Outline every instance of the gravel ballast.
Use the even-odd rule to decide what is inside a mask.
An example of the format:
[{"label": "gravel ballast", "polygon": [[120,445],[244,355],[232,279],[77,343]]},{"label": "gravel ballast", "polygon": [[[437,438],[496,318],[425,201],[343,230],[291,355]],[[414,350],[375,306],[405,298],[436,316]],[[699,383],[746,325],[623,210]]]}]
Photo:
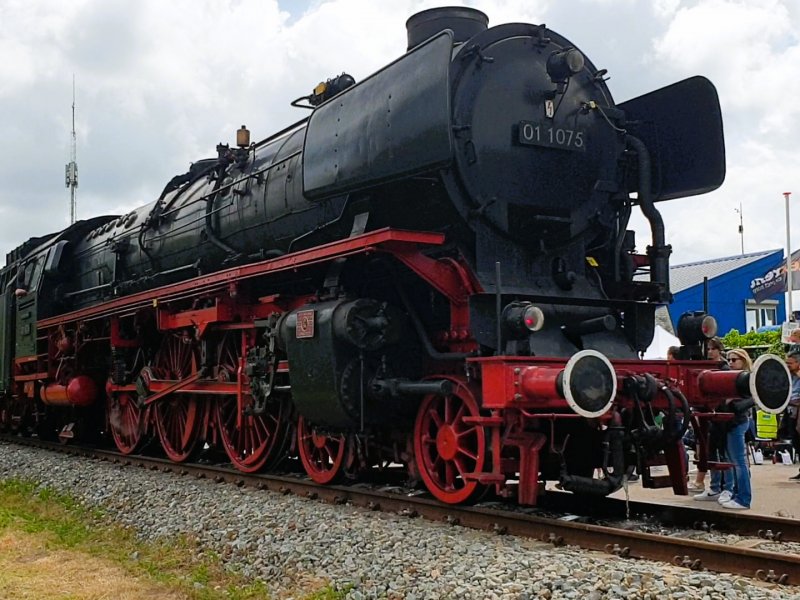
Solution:
[{"label": "gravel ballast", "polygon": [[624,559],[569,547],[558,548],[530,539],[474,531],[459,527],[267,492],[70,456],[0,442],[0,478],[23,478],[75,496],[87,506],[103,508],[111,518],[135,529],[144,541],[184,534],[196,537],[201,551],[218,554],[232,569],[265,582],[277,598],[302,597],[328,582],[338,589],[350,589],[347,598],[462,599],[501,599],[571,598],[593,600],[612,598],[675,599],[800,598],[800,588],[769,585],[734,576],[692,571],[664,564]]}]

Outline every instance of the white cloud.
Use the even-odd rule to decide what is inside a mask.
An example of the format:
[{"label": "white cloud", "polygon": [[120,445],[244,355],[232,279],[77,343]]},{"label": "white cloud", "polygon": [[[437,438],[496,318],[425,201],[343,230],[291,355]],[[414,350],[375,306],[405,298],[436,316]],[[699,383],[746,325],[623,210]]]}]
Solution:
[{"label": "white cloud", "polygon": [[[70,0],[6,0],[0,4],[0,133],[4,141],[0,171],[0,252],[4,252],[28,238],[66,225],[69,198],[63,187],[63,166],[66,161],[73,72],[77,81],[78,110],[79,216],[84,217],[123,210],[152,200],[170,177],[196,160],[213,154],[216,142],[232,142],[235,129],[245,122],[258,140],[306,115],[288,102],[309,92],[316,83],[347,70],[360,80],[405,52],[405,21],[413,12],[443,4],[464,4],[486,12],[492,26],[510,21],[544,23],[571,39],[600,68],[609,68],[611,90],[620,101],[694,74],[704,74],[716,84],[722,104],[728,154],[728,177],[721,189],[707,196],[661,203],[675,263],[739,252],[738,218],[733,209],[743,202],[747,251],[782,246],[782,191],[800,190],[794,171],[799,124],[800,11],[795,0],[575,0],[571,2],[511,0],[442,2],[438,0],[398,0],[392,3],[361,0],[304,0],[296,3],[273,0]],[[649,242],[647,224],[635,217],[640,249]]]},{"label": "white cloud", "polygon": [[677,11],[681,3],[681,0],[653,0],[653,9],[655,14],[660,17],[670,17]]},{"label": "white cloud", "polygon": [[697,73],[707,74],[718,89],[725,125],[728,168],[726,182],[719,191],[692,201],[677,201],[665,211],[677,256],[691,260],[738,253],[739,249],[738,217],[733,208],[743,204],[746,252],[784,246],[783,191],[789,191],[799,183],[792,168],[800,153],[795,149],[800,117],[800,109],[794,99],[800,91],[800,83],[793,74],[800,71],[800,45],[798,41],[798,13],[788,0],[700,0],[678,9],[661,37],[654,42],[653,68],[661,68],[682,76]]},{"label": "white cloud", "polygon": [[[721,91],[728,106],[733,109],[763,110],[764,92],[773,83],[789,84],[786,68],[797,64],[797,22],[791,22],[784,0],[766,0],[747,2],[731,0],[705,0],[691,7],[682,8],[676,12],[665,34],[654,44],[656,55],[661,63],[677,72],[712,72],[717,86]],[[772,97],[769,101],[774,102],[780,98]]]}]

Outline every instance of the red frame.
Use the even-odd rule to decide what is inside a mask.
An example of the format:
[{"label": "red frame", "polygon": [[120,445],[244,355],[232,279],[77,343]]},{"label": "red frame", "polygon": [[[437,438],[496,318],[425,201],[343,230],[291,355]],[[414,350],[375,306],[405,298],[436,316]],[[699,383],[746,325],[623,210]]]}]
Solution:
[{"label": "red frame", "polygon": [[[564,358],[541,358],[500,356],[467,359],[468,363],[476,365],[481,372],[483,407],[491,409],[501,409],[518,408],[544,410],[569,409],[556,390],[556,378],[567,362]],[[739,372],[715,370],[713,362],[685,361],[624,360],[614,359],[610,361],[615,369],[618,382],[617,399],[626,399],[621,385],[624,378],[647,373],[662,381],[668,382],[683,392],[695,407],[713,408],[723,399],[737,396],[736,382]],[[666,407],[665,401],[656,400],[653,405],[658,408]]]},{"label": "red frame", "polygon": [[[221,290],[233,283],[255,277],[298,269],[329,260],[359,254],[367,254],[378,251],[404,255],[425,277],[442,277],[442,271],[438,264],[434,264],[422,259],[408,259],[409,253],[420,256],[418,245],[438,246],[444,244],[444,234],[398,230],[385,228],[375,231],[276,258],[227,269],[211,274],[133,294],[93,306],[38,321],[37,327],[44,329],[60,324],[103,317],[130,311],[145,306],[157,306],[161,303]],[[452,279],[443,286],[449,294],[459,295],[460,280]]]},{"label": "red frame", "polygon": [[[299,269],[342,257],[379,252],[392,254],[451,300],[453,306],[454,338],[466,339],[468,328],[468,297],[481,288],[469,270],[457,261],[449,258],[438,260],[427,257],[421,251],[421,246],[435,246],[444,244],[444,234],[399,230],[385,228],[284,256],[229,269],[141,292],[61,315],[40,320],[37,324],[41,331],[89,320],[110,317],[110,346],[125,348],[137,347],[137,341],[124,339],[120,332],[120,319],[143,307],[154,308],[159,331],[179,330],[194,327],[198,338],[203,338],[208,330],[253,329],[253,321],[302,306],[313,298],[306,297],[283,299],[276,295],[259,298],[255,304],[237,302],[236,284],[246,279]],[[151,404],[172,393],[199,393],[211,395],[236,395],[240,407],[244,390],[239,376],[236,382],[223,382],[200,378],[199,373],[179,381],[154,379],[149,381],[148,388],[152,395],[147,398],[146,404]],[[215,301],[213,306],[199,309],[173,310],[170,306],[177,301],[210,295]],[[108,393],[137,391],[135,384],[119,385],[108,382],[105,387]],[[288,371],[288,364],[283,360],[278,370]],[[21,362],[36,360],[36,356],[17,359]],[[244,354],[241,355],[239,373],[244,369]],[[37,379],[41,379],[44,373],[36,373]],[[26,376],[22,375],[17,378],[21,382]]]},{"label": "red frame", "polygon": [[[470,332],[469,297],[483,291],[474,273],[462,262],[450,257],[435,259],[424,254],[423,249],[444,245],[445,237],[440,233],[405,231],[386,228],[303,251],[170,284],[39,321],[37,325],[53,344],[50,332],[67,324],[77,330],[80,322],[110,318],[109,346],[135,348],[138,342],[121,337],[120,319],[129,317],[144,307],[154,311],[159,331],[195,329],[197,338],[202,338],[211,330],[246,329],[235,382],[200,379],[199,372],[182,380],[151,380],[149,386],[148,406],[171,393],[193,393],[211,395],[235,395],[241,409],[245,392],[243,377],[245,351],[255,332],[255,321],[298,308],[312,301],[313,297],[282,298],[272,295],[250,302],[238,298],[237,283],[249,279],[300,270],[339,258],[381,252],[393,256],[450,301],[450,325],[447,331],[430,332],[435,343],[449,351],[469,351],[477,346]],[[561,358],[515,357],[477,357],[466,360],[467,371],[477,375],[482,387],[478,403],[484,414],[464,420],[483,427],[493,455],[482,473],[469,473],[468,478],[496,486],[498,494],[511,494],[506,482],[519,472],[518,499],[523,504],[536,504],[540,452],[546,442],[546,434],[525,430],[525,423],[532,419],[549,421],[552,428],[556,420],[582,418],[573,412],[556,390],[556,380],[568,360]],[[684,392],[693,407],[709,408],[722,398],[733,396],[737,373],[714,371],[712,362],[612,360],[618,379],[618,397],[621,404],[633,402],[625,397],[621,381],[628,376],[648,374]],[[686,494],[685,466],[679,441],[664,452],[674,492]],[[33,378],[49,381],[55,373],[33,373],[39,356],[17,358],[15,380],[33,388]],[[107,392],[136,392],[136,386],[107,383]],[[186,308],[194,298],[212,299],[214,305],[203,308]],[[518,460],[504,455],[503,448],[518,448]],[[598,420],[603,421],[617,418],[614,408]],[[700,428],[712,415],[705,412],[697,423]],[[666,400],[660,397],[653,403],[658,408],[666,407]],[[289,365],[283,360],[278,370],[288,371]],[[47,362],[54,363],[53,353]]]}]

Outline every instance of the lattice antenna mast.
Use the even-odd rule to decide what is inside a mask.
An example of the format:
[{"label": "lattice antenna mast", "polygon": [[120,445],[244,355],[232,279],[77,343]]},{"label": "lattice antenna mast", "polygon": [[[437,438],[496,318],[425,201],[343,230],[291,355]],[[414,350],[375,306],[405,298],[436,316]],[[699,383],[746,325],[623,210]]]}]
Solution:
[{"label": "lattice antenna mast", "polygon": [[71,148],[70,155],[70,162],[66,165],[65,172],[65,181],[66,187],[70,189],[70,225],[76,222],[76,192],[78,185],[77,148],[75,125],[75,79],[73,74],[73,91],[72,114]]}]

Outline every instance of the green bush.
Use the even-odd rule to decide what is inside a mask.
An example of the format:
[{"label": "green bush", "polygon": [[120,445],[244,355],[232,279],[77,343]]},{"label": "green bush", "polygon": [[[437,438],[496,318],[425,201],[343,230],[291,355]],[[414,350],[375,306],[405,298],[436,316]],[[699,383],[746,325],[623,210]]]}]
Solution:
[{"label": "green bush", "polygon": [[785,356],[785,349],[784,345],[781,341],[781,331],[771,331],[760,333],[752,331],[741,334],[737,329],[731,329],[722,339],[726,348],[743,348],[747,349],[751,357],[755,358],[764,353],[771,353],[783,357]]}]

